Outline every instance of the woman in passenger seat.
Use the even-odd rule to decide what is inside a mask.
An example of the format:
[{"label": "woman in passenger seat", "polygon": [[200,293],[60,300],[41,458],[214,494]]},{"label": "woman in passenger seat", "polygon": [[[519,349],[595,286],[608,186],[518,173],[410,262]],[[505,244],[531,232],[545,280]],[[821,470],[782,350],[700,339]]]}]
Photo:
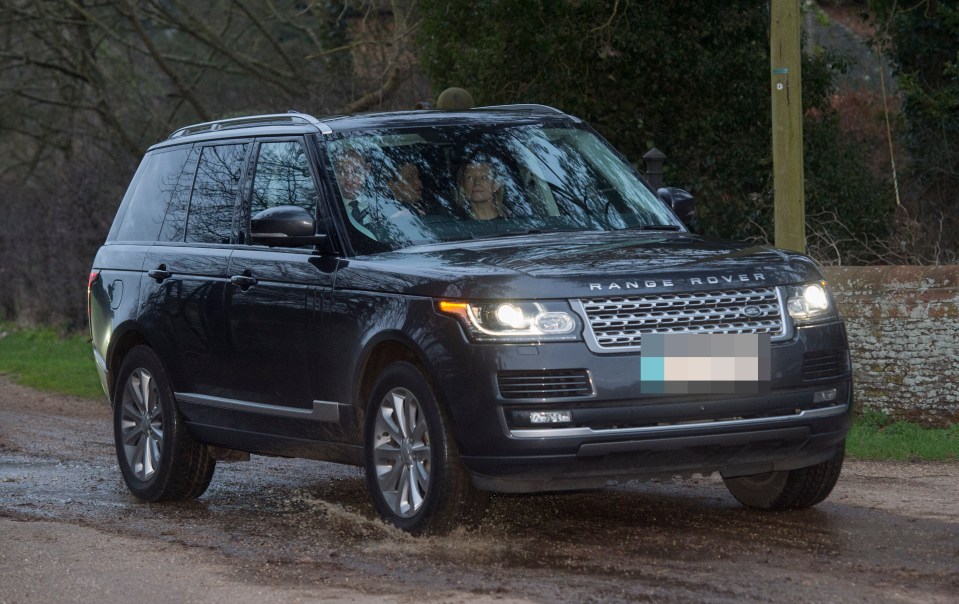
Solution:
[{"label": "woman in passenger seat", "polygon": [[473,159],[464,164],[459,173],[458,184],[462,195],[467,204],[467,209],[473,219],[480,220],[488,220],[503,217],[505,213],[503,206],[503,185],[496,177],[494,166],[490,161],[483,159]]}]

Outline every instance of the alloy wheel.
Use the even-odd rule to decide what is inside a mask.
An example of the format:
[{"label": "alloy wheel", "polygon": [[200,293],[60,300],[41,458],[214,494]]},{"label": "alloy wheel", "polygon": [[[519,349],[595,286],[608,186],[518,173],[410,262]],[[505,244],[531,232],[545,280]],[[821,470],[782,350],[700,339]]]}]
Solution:
[{"label": "alloy wheel", "polygon": [[402,518],[411,518],[422,508],[428,493],[431,479],[432,457],[427,419],[416,397],[406,388],[397,387],[387,392],[379,407],[374,425],[373,458],[379,490],[392,512]]},{"label": "alloy wheel", "polygon": [[122,442],[127,464],[136,478],[142,481],[150,480],[159,468],[161,460],[163,440],[162,411],[157,387],[152,376],[146,369],[138,368],[132,372],[126,383],[121,401],[121,412],[120,423]]}]

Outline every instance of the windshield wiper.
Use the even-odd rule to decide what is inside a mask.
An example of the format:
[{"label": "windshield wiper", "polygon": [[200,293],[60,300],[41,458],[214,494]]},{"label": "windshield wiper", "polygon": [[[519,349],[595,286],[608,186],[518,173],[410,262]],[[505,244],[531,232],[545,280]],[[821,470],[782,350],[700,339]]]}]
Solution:
[{"label": "windshield wiper", "polygon": [[544,227],[542,228],[535,228],[511,230],[493,233],[477,234],[473,234],[473,239],[488,239],[500,237],[506,237],[532,235],[553,233],[560,232],[598,232],[600,229],[588,229],[576,227]]},{"label": "windshield wiper", "polygon": [[679,231],[683,229],[679,225],[669,224],[648,224],[642,225],[627,227],[619,230],[630,230],[653,231]]}]

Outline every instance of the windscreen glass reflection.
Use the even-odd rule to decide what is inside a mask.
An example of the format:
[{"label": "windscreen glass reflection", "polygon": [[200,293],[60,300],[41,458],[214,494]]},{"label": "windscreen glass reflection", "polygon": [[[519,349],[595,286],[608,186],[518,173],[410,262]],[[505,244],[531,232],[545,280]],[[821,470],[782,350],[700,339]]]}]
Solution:
[{"label": "windscreen glass reflection", "polygon": [[621,230],[662,225],[683,228],[667,208],[636,176],[634,172],[599,137],[587,130],[565,127],[530,126],[514,127],[437,127],[380,132],[339,139],[327,145],[341,203],[355,248],[362,253],[396,249],[419,244],[552,231]]}]

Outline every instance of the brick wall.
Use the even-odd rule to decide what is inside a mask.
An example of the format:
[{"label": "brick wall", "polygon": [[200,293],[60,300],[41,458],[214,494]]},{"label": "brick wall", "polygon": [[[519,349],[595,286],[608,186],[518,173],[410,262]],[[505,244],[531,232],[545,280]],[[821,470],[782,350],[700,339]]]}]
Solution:
[{"label": "brick wall", "polygon": [[938,426],[959,422],[959,266],[887,266],[883,267],[825,267],[826,277],[834,289],[841,312],[847,324],[854,373],[856,404],[859,409],[883,411],[893,416]]}]

